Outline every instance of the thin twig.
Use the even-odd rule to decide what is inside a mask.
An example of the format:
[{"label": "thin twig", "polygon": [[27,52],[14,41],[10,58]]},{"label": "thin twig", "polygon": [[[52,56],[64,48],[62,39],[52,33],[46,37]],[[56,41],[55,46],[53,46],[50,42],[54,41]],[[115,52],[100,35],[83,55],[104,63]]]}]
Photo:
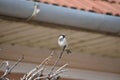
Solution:
[{"label": "thin twig", "polygon": [[40,65],[36,66],[37,67],[31,70],[31,71],[24,75],[22,79],[24,79],[22,80],[26,79],[31,75],[36,74],[37,71],[44,65],[53,57],[54,51],[52,51],[50,55],[45,59],[42,61]]},{"label": "thin twig", "polygon": [[0,64],[0,69],[5,63],[3,60]]},{"label": "thin twig", "polygon": [[59,61],[62,57],[63,54],[66,47],[67,46],[64,46],[61,52],[53,66],[49,74],[48,73],[49,77],[52,73],[55,67]]},{"label": "thin twig", "polygon": [[10,73],[12,69],[16,66],[24,59],[24,54],[13,66],[9,69],[8,73]]},{"label": "thin twig", "polygon": [[62,72],[67,71],[62,69],[64,68],[69,64],[64,64],[64,65],[57,69],[55,73],[54,71],[54,74],[50,76],[54,76],[57,75]]},{"label": "thin twig", "polygon": [[[8,69],[5,73],[1,78],[3,78],[11,72],[14,67],[18,65],[18,63],[22,61],[24,58],[24,56],[23,56],[10,68],[8,68]],[[6,66],[9,67],[8,61],[7,63],[6,61]]]},{"label": "thin twig", "polygon": [[35,72],[37,68],[32,69],[29,73],[28,73],[23,76],[23,79],[27,79],[31,74]]},{"label": "thin twig", "polygon": [[6,69],[4,73],[1,77],[1,78],[5,78],[3,77],[8,74],[9,68],[9,62],[7,61],[3,62],[6,64]]},{"label": "thin twig", "polygon": [[41,63],[39,66],[36,66],[39,68],[44,64],[47,62],[53,57],[54,51],[52,51],[50,55],[43,61]]},{"label": "thin twig", "polygon": [[38,70],[33,74],[32,74],[28,80],[30,80],[39,72],[44,68],[41,68]]},{"label": "thin twig", "polygon": [[55,73],[50,77],[53,77],[57,75],[66,71],[68,70],[66,69],[62,70],[61,70],[56,73]]},{"label": "thin twig", "polygon": [[58,69],[57,69],[55,73],[56,73],[66,67],[68,64],[65,64],[62,66]]}]

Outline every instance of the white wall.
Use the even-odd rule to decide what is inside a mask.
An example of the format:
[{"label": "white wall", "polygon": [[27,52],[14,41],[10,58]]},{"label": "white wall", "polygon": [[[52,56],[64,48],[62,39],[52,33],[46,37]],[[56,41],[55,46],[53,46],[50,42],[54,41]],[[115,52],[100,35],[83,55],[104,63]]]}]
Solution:
[{"label": "white wall", "polygon": [[[61,74],[62,77],[69,78],[79,79],[88,80],[120,80],[120,74],[111,73],[103,72],[92,71],[86,70],[76,69],[68,68],[68,71],[63,73],[64,74]],[[13,72],[25,73],[29,71],[35,67],[36,65],[37,64],[24,63],[20,63],[19,65],[14,68]],[[10,62],[11,66],[14,62],[12,61]],[[0,70],[4,71],[4,70],[3,66]],[[49,66],[46,67],[49,69],[51,69],[51,67]],[[45,71],[45,73],[49,72],[47,71],[49,70]],[[1,59],[0,62],[2,62]]]}]

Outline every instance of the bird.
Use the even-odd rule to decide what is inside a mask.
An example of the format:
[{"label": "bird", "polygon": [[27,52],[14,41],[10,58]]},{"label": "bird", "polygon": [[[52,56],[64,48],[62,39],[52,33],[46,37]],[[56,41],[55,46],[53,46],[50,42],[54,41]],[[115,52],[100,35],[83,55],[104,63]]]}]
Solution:
[{"label": "bird", "polygon": [[61,34],[58,39],[58,44],[61,48],[67,52],[68,55],[69,53],[70,55],[71,51],[68,47],[68,43],[66,39],[66,35],[65,34]]}]

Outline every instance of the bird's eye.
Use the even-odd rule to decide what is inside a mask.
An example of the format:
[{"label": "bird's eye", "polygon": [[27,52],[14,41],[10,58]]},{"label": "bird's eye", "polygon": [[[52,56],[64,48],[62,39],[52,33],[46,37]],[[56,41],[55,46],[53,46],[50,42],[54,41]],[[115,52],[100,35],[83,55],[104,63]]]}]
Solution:
[{"label": "bird's eye", "polygon": [[64,39],[65,37],[65,35],[61,35],[63,36]]}]

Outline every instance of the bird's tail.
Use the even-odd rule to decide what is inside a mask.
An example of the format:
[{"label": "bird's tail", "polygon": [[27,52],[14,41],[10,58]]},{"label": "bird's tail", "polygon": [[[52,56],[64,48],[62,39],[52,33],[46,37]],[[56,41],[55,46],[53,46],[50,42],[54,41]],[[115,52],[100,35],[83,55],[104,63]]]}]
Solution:
[{"label": "bird's tail", "polygon": [[67,53],[68,54],[72,53],[70,49],[65,49]]}]

